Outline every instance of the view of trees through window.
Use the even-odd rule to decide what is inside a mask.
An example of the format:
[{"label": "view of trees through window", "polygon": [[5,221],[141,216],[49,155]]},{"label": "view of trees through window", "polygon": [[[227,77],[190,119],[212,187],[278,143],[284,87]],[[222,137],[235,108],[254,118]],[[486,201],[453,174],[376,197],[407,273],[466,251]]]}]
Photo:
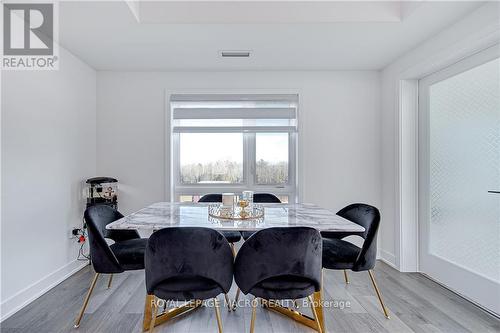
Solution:
[{"label": "view of trees through window", "polygon": [[181,183],[188,184],[211,183],[241,183],[243,180],[243,133],[180,133],[180,177]]},{"label": "view of trees through window", "polygon": [[274,163],[266,161],[262,159],[256,162],[256,176],[258,184],[282,184],[288,182],[288,163],[284,161]]},{"label": "view of trees through window", "polygon": [[[207,183],[234,184],[243,182],[243,133],[180,133],[180,181],[184,184],[198,184]],[[261,184],[283,184],[288,182],[288,133],[255,133],[255,159],[256,183]]]},{"label": "view of trees through window", "polygon": [[219,160],[217,161],[213,161],[201,163],[192,163],[181,166],[181,182],[185,184],[212,183],[241,183],[243,180],[243,165],[240,163],[228,160]]}]

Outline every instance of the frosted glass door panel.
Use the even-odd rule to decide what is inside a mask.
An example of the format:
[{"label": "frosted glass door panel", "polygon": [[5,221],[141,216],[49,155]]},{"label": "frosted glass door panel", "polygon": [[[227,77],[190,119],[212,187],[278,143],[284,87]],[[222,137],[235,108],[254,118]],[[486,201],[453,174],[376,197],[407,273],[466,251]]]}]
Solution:
[{"label": "frosted glass door panel", "polygon": [[429,183],[430,217],[428,250],[430,254],[495,281],[500,281],[500,195],[487,192],[500,189],[500,93],[499,78],[500,60],[496,59],[429,86],[429,124],[430,128],[429,153]]}]

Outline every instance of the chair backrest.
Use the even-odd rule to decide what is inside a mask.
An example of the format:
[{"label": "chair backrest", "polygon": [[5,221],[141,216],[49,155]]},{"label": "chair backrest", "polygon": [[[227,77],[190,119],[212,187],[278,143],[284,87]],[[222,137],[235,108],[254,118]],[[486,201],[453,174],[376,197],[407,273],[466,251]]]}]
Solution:
[{"label": "chair backrest", "polygon": [[224,292],[228,292],[231,286],[233,277],[233,257],[231,249],[225,237],[220,233],[210,228],[192,227],[174,227],[162,229],[153,233],[149,238],[145,253],[145,272],[146,286],[148,293],[152,294],[158,285],[172,278],[186,278],[199,277],[211,280],[220,286]]},{"label": "chair backrest", "polygon": [[358,235],[364,238],[363,245],[354,265],[352,270],[357,271],[371,269],[374,267],[376,259],[377,245],[377,233],[380,222],[380,213],[377,208],[367,204],[360,203],[357,203],[346,206],[336,214],[366,228],[364,232],[359,234]]},{"label": "chair backrest", "polygon": [[273,194],[269,193],[255,193],[253,199],[255,203],[281,203],[281,201],[278,197]]},{"label": "chair backrest", "polygon": [[243,244],[236,257],[234,270],[236,282],[242,291],[246,294],[255,286],[264,280],[275,277],[298,277],[310,280],[314,285],[316,290],[320,290],[321,282],[322,256],[322,241],[320,233],[315,229],[307,227],[275,227],[258,231]]},{"label": "chair backrest", "polygon": [[202,197],[197,201],[201,203],[216,202],[222,202],[222,194],[213,193],[211,194],[207,194],[202,196]]},{"label": "chair backrest", "polygon": [[[255,203],[281,203],[281,201],[278,197],[273,194],[269,193],[255,193],[253,198]],[[201,197],[198,201],[199,202],[205,203],[210,202],[222,202],[222,194],[212,193],[214,194],[207,194]]]},{"label": "chair backrest", "polygon": [[84,216],[89,236],[89,243],[91,260],[94,268],[97,273],[116,273],[123,272],[123,269],[105,240],[106,237],[116,242],[135,238],[139,238],[137,231],[131,230],[107,230],[106,225],[123,217],[123,215],[111,207],[106,205],[95,205],[86,209]]}]

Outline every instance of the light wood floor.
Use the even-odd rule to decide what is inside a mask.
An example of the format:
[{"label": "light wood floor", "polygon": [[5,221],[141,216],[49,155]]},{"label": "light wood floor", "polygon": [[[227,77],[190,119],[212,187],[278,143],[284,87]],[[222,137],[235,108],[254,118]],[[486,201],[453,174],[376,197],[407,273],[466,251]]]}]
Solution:
[{"label": "light wood floor", "polygon": [[[324,309],[327,332],[500,332],[500,321],[418,273],[400,273],[380,261],[374,271],[383,296],[391,314],[391,319],[387,320],[382,313],[367,273],[350,273],[350,285],[344,283],[342,272],[325,271],[325,300],[349,302],[349,307]],[[91,267],[86,267],[2,323],[1,333],[40,332],[90,332],[95,333],[106,332],[141,332],[142,316],[145,295],[144,272],[140,271],[119,274],[114,277],[112,288],[107,290],[107,276],[101,277],[97,285],[79,329],[73,329],[73,323],[91,280],[93,273]],[[201,308],[160,326],[154,332],[180,332],[184,333],[217,332],[213,308]],[[257,313],[256,332],[284,332],[289,333],[313,331],[280,315],[260,308]],[[245,307],[233,312],[222,309],[224,332],[249,332],[251,308]],[[305,308],[300,310],[309,314],[309,309]],[[235,285],[230,296],[234,297]]]}]

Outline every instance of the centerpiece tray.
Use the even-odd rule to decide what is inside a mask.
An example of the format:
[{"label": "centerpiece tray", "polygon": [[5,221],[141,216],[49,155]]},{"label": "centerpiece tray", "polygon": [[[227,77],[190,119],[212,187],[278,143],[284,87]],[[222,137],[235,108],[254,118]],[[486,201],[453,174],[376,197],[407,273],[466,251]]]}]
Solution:
[{"label": "centerpiece tray", "polygon": [[226,220],[246,220],[259,219],[264,217],[264,206],[254,204],[252,209],[246,208],[242,208],[237,206],[233,208],[234,207],[226,207],[219,203],[215,204],[210,204],[208,207],[208,212],[209,216],[214,218]]}]

